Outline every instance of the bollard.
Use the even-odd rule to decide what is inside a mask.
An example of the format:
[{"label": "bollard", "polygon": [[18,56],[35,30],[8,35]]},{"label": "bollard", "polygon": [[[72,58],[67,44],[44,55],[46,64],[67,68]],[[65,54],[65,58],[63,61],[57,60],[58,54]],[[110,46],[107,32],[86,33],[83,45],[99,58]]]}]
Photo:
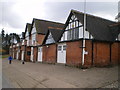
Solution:
[{"label": "bollard", "polygon": [[25,64],[24,60],[22,63],[23,64]]}]

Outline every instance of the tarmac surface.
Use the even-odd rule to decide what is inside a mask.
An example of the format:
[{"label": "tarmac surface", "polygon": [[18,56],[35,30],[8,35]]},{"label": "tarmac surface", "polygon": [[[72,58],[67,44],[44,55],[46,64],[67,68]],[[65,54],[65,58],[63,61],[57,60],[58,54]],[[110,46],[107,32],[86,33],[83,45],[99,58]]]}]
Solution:
[{"label": "tarmac surface", "polygon": [[[13,88],[11,87],[18,88],[118,88],[118,66],[111,67],[107,68],[95,68],[97,67],[86,69],[81,69],[73,67],[63,66],[65,65],[59,65],[47,64],[39,63],[25,62],[25,64],[21,64],[21,61],[17,60],[13,60],[12,64],[8,64],[8,63],[7,59],[3,59],[2,62],[2,66],[3,78],[6,78],[6,80],[3,80],[7,82],[9,88]],[[4,82],[3,81],[3,86],[6,87],[4,84]]]}]

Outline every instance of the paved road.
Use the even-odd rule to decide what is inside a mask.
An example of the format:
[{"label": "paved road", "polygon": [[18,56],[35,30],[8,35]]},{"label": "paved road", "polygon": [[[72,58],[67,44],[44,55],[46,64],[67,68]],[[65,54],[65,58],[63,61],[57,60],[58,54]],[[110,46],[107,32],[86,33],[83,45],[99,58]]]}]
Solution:
[{"label": "paved road", "polygon": [[86,70],[71,67],[60,65],[53,65],[49,64],[35,63],[27,62],[23,65],[22,63],[21,65],[21,61],[16,60],[15,59],[11,65],[9,64],[8,63],[6,59],[4,59],[3,62],[3,74],[8,78],[12,85],[16,88],[101,88],[109,85],[112,83],[116,82],[118,79],[118,68],[117,66],[110,68],[96,68],[84,69]]}]

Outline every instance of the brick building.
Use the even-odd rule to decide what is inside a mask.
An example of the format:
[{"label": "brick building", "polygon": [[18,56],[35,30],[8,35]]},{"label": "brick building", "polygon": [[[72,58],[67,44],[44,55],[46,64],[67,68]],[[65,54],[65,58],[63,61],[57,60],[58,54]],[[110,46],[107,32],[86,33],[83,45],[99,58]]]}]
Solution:
[{"label": "brick building", "polygon": [[[83,22],[84,13],[79,12],[74,10],[71,10],[71,12],[65,24],[64,29],[64,33],[54,33],[59,30],[55,29],[57,30],[49,30],[43,43],[44,44],[39,47],[38,54],[41,62],[54,63],[60,63],[72,66],[76,66],[78,67],[82,66],[82,55],[83,29]],[[85,43],[86,41],[85,51],[87,52],[85,55],[84,67],[99,66],[107,66],[113,64],[117,64],[119,59],[119,44],[120,44],[118,40],[119,40],[118,38],[119,32],[120,34],[119,28],[115,27],[114,29],[113,25],[118,23],[114,22],[102,18],[87,14],[87,27],[85,33]],[[58,38],[61,40],[56,41],[54,40]],[[60,38],[59,38],[59,34],[62,37]],[[112,28],[111,26],[112,24]]]},{"label": "brick building", "polygon": [[32,28],[30,32],[31,34],[31,55],[30,60],[33,62],[39,61],[38,58],[38,46],[41,45],[42,45],[44,38],[45,40],[45,35],[47,34],[49,26],[50,27],[59,28],[63,28],[64,24],[50,21],[43,20],[37,19],[33,19],[32,26]]},{"label": "brick building", "polygon": [[[25,30],[25,40],[23,40],[21,47],[21,59],[26,61],[50,63],[56,64],[54,63],[61,63],[69,66],[82,67],[102,66],[115,65],[120,61],[120,37],[119,39],[120,31],[120,24],[109,20],[98,17],[88,14],[86,14],[86,27],[85,31],[83,31],[84,27],[84,13],[75,10],[71,10],[70,14],[65,24],[66,25],[59,23],[43,20],[37,19],[34,18],[31,25],[30,26],[31,28],[28,26],[25,27],[29,28]],[[82,48],[85,48],[85,57],[84,64],[82,64],[82,52],[83,54]],[[83,32],[85,35],[85,47],[83,47]],[[16,48],[12,47],[14,48],[13,50]]]},{"label": "brick building", "polygon": [[[86,28],[84,34],[85,32],[85,43],[86,41],[85,50],[86,52],[85,56],[84,65],[85,67],[94,66],[104,66],[112,64],[113,61],[114,63],[118,62],[119,57],[118,53],[119,47],[119,40],[117,43],[116,41],[120,32],[119,28],[118,27],[114,28],[110,26],[116,24],[116,22],[115,22],[98,17],[91,15],[87,14],[86,17]],[[64,31],[63,35],[62,35],[61,39],[58,44],[58,49],[57,54],[58,54],[57,58],[57,62],[59,63],[63,63],[69,65],[78,66],[82,66],[82,49],[83,33],[84,13],[73,10],[71,10],[71,12],[65,24]],[[114,46],[115,44],[116,46],[116,47]],[[115,54],[113,53],[114,51],[115,53]]]}]

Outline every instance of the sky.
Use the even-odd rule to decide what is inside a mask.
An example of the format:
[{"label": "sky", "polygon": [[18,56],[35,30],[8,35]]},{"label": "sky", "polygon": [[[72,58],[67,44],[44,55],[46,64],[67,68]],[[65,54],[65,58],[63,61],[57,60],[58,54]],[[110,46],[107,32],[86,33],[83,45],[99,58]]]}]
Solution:
[{"label": "sky", "polygon": [[[20,34],[25,31],[26,22],[27,23],[32,23],[33,18],[41,19],[46,20],[63,23],[65,23],[69,14],[70,14],[71,9],[77,10],[81,12],[84,12],[84,2],[85,0],[49,0],[1,0],[0,3],[0,32],[4,27],[5,33],[15,33]],[[90,14],[97,16],[114,21],[115,21],[115,18],[118,12],[118,1],[120,0],[86,0],[86,11],[89,15]]]}]

